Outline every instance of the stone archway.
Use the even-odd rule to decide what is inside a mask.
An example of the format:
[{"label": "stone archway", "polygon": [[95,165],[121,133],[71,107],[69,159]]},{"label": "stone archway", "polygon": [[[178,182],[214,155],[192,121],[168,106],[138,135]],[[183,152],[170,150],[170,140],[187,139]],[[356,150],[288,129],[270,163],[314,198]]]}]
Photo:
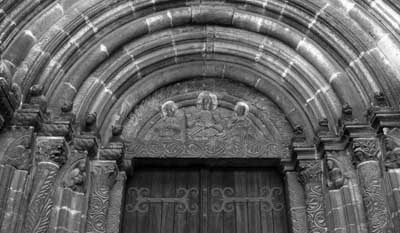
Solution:
[{"label": "stone archway", "polygon": [[[398,101],[400,94],[400,43],[399,29],[400,7],[397,0],[374,1],[356,0],[134,0],[58,0],[6,0],[0,2],[0,160],[0,231],[16,233],[75,232],[115,233],[120,231],[122,201],[127,174],[133,171],[132,158],[136,156],[185,157],[208,153],[203,157],[265,157],[283,170],[291,232],[399,232],[400,135],[398,131],[400,120]],[[215,87],[201,90],[210,92],[208,103],[220,99],[217,109],[207,103],[197,108],[196,103],[201,88],[188,95],[166,96],[148,109],[153,121],[143,122],[143,133],[130,138],[127,131],[141,130],[132,119],[134,110],[153,93],[167,86],[207,77],[246,85],[274,103],[281,114],[279,119],[286,119],[292,131],[289,137],[278,137],[283,131],[272,122],[255,100],[241,95],[241,91],[227,94]],[[241,122],[239,133],[221,124],[189,124],[162,117],[159,106],[164,106],[165,114],[192,119],[188,115],[174,112],[185,111],[214,118],[210,109],[228,117],[228,122]],[[256,138],[257,143],[226,143],[224,132],[243,139]],[[248,125],[261,129],[253,133],[243,133]],[[214,137],[214,143],[200,143],[210,136]],[[181,122],[191,130],[182,133]],[[247,109],[248,105],[248,116],[237,120]],[[163,131],[161,121],[169,122]],[[261,134],[265,143],[257,141]],[[206,114],[198,114],[202,107]],[[172,136],[174,140],[160,140]]]},{"label": "stone archway", "polygon": [[289,145],[293,130],[285,116],[275,104],[253,88],[229,80],[213,78],[202,78],[177,83],[158,89],[135,107],[123,126],[122,137],[127,145],[125,159],[133,159],[134,166],[132,175],[127,179],[126,195],[123,207],[123,232],[203,232],[288,232],[287,205],[285,200],[282,167],[287,163],[293,162],[289,152]]}]

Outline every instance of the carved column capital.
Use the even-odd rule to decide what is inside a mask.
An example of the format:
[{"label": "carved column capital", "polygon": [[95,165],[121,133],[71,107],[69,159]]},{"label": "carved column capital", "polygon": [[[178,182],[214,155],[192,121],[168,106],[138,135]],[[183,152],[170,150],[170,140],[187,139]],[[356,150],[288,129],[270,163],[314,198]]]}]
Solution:
[{"label": "carved column capital", "polygon": [[322,170],[321,161],[319,160],[307,160],[303,161],[300,161],[298,166],[299,168],[299,180],[303,185],[311,183],[321,183],[322,177]]},{"label": "carved column capital", "polygon": [[115,161],[114,161],[95,160],[97,161],[91,161],[90,166],[92,177],[93,185],[96,187],[101,188],[110,189],[115,182],[116,178],[118,174],[118,169],[117,165]]},{"label": "carved column capital", "polygon": [[352,147],[353,151],[353,161],[356,166],[363,162],[370,161],[378,161],[378,155],[379,149],[377,140],[373,138],[365,138],[367,139],[361,138],[356,138],[358,139],[354,139]]},{"label": "carved column capital", "polygon": [[36,142],[35,159],[38,164],[52,164],[56,166],[58,168],[65,164],[66,160],[67,160],[65,140],[63,137],[37,137]]}]

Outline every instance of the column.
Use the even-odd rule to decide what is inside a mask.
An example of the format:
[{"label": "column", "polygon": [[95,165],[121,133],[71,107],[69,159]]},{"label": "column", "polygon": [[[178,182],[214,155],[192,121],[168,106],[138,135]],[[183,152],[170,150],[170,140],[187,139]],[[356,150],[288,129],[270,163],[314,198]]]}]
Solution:
[{"label": "column", "polygon": [[352,146],[354,154],[353,160],[356,167],[360,183],[361,191],[367,219],[368,228],[370,233],[383,233],[394,232],[393,226],[388,208],[388,204],[384,190],[382,171],[378,159],[378,155],[379,151],[378,146],[378,141],[374,138],[356,138],[353,142],[353,146]]},{"label": "column", "polygon": [[357,175],[350,158],[349,154],[344,149],[340,151],[325,151],[326,165],[326,174],[328,190],[327,197],[327,216],[330,221],[327,223],[330,230],[336,233],[341,232],[343,233],[348,232],[367,232],[367,228],[361,194]]},{"label": "column", "polygon": [[400,129],[396,128],[392,129],[384,128],[383,145],[383,156],[384,166],[387,170],[384,172],[385,182],[386,180],[387,195],[393,223],[397,231],[395,232],[400,232]]},{"label": "column", "polygon": [[91,185],[90,190],[90,196],[88,212],[87,219],[87,233],[106,233],[107,221],[108,210],[110,205],[110,195],[111,191],[116,179],[117,175],[117,167],[115,161],[100,160],[90,161],[90,181]]},{"label": "column", "polygon": [[301,185],[298,180],[298,176],[296,172],[291,172],[287,171],[285,177],[285,182],[287,193],[287,202],[289,206],[289,219],[291,219],[291,232],[296,233],[303,233],[307,232],[307,226],[306,209],[304,193],[303,187]]},{"label": "column", "polygon": [[65,142],[63,137],[37,137],[34,158],[36,165],[35,173],[31,192],[31,196],[27,210],[26,216],[24,223],[23,233],[45,233],[48,231],[52,208],[54,204],[53,196],[55,191],[53,187],[60,169],[63,166],[67,159],[65,148]]},{"label": "column", "polygon": [[300,172],[299,170],[299,178],[304,188],[305,192],[306,211],[307,219],[307,223],[309,232],[316,233],[323,233],[327,232],[327,228],[326,219],[324,199],[322,183],[322,161],[318,160],[302,160],[299,163]]},{"label": "column", "polygon": [[123,207],[123,203],[125,191],[125,185],[127,177],[126,176],[125,172],[120,172],[117,177],[114,185],[111,191],[111,197],[108,214],[107,221],[106,232],[109,233],[118,233],[120,232],[122,211]]}]

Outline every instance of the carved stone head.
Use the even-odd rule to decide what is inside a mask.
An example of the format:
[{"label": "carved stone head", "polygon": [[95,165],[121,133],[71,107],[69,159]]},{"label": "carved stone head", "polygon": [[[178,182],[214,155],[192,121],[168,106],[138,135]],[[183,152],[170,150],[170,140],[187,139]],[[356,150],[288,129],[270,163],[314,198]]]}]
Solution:
[{"label": "carved stone head", "polygon": [[116,137],[120,136],[122,133],[123,129],[122,125],[113,125],[112,128],[112,135]]},{"label": "carved stone head", "polygon": [[386,106],[386,98],[383,92],[379,91],[381,92],[378,92],[374,93],[375,104],[378,106],[382,107]]},{"label": "carved stone head", "polygon": [[343,120],[348,121],[352,120],[352,106],[351,108],[350,104],[346,103],[342,106],[342,114]]},{"label": "carved stone head", "polygon": [[201,92],[198,97],[197,104],[200,108],[202,110],[211,111],[216,109],[218,104],[217,96],[216,95],[206,91],[202,92]]},{"label": "carved stone head", "polygon": [[304,131],[303,127],[301,125],[297,125],[295,126],[293,131],[295,135],[303,135]]},{"label": "carved stone head", "polygon": [[89,113],[86,117],[85,121],[85,125],[88,129],[89,128],[96,125],[97,117],[97,113],[95,112],[91,113]]},{"label": "carved stone head", "polygon": [[63,106],[62,104],[61,110],[63,113],[67,113],[72,111],[73,107],[73,105],[72,101],[66,100],[65,102],[64,100]]},{"label": "carved stone head", "polygon": [[29,93],[30,93],[30,97],[37,97],[42,95],[43,93],[43,87],[39,84],[34,84],[36,85],[31,86]]},{"label": "carved stone head", "polygon": [[237,104],[235,106],[234,110],[236,114],[237,117],[243,117],[247,116],[247,115],[249,111],[249,107],[247,103],[243,102],[237,102]]},{"label": "carved stone head", "polygon": [[174,117],[176,112],[178,108],[174,101],[166,101],[163,105],[162,103],[161,109],[163,117]]}]

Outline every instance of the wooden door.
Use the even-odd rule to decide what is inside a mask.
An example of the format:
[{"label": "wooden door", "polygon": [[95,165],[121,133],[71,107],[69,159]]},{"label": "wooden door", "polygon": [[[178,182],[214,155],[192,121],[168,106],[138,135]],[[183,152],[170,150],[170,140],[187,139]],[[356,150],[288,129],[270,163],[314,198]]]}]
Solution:
[{"label": "wooden door", "polygon": [[124,214],[123,233],[130,233],[268,233],[283,233],[288,232],[282,180],[277,172],[271,169],[239,168],[156,168],[149,169],[136,169],[134,177],[128,180]]}]

